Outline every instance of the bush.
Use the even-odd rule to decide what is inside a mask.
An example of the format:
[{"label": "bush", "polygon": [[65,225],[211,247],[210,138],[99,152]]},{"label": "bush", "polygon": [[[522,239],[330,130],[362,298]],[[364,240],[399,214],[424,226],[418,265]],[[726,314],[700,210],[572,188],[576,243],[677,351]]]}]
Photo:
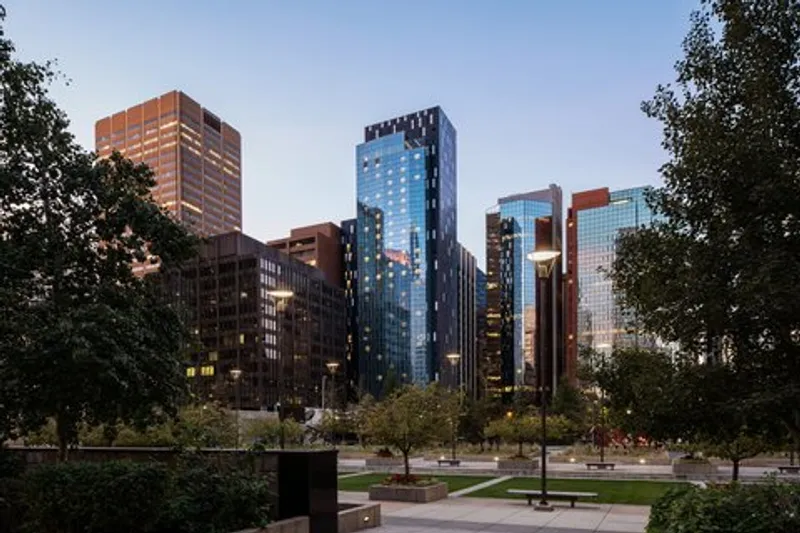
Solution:
[{"label": "bush", "polygon": [[89,531],[93,533],[115,533],[121,531],[133,533],[213,533],[263,525],[268,521],[269,484],[267,479],[239,470],[221,468],[197,457],[184,458],[173,471],[159,463],[137,463],[125,461],[114,461],[99,463],[66,463],[40,466],[27,473],[21,480],[28,511],[24,520],[24,530],[40,533],[75,533]]},{"label": "bush", "polygon": [[755,485],[743,485],[736,483],[724,485],[713,485],[705,489],[692,486],[672,489],[652,506],[647,533],[681,533],[685,532],[702,533],[720,532],[731,533],[797,533],[800,528],[800,484],[779,483],[771,479],[768,483]]},{"label": "bush", "polygon": [[263,526],[269,521],[268,506],[270,496],[268,479],[239,470],[225,470],[204,461],[190,459],[183,462],[172,479],[170,495],[159,531],[166,533],[213,533],[223,531],[233,531],[253,526]]},{"label": "bush", "polygon": [[29,506],[27,525],[32,531],[67,533],[83,531],[110,532],[115,531],[134,531],[149,532],[154,530],[160,519],[160,510],[167,495],[168,474],[165,466],[158,464],[125,462],[83,463],[78,462],[41,466],[30,471],[25,477],[25,490]]}]

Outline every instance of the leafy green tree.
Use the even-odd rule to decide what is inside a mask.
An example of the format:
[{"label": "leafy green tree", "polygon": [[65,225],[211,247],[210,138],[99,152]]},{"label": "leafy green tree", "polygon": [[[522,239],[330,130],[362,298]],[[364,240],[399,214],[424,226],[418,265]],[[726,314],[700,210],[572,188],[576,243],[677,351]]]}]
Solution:
[{"label": "leafy green tree", "polygon": [[479,445],[482,452],[484,451],[484,444],[487,438],[485,431],[487,425],[489,421],[489,400],[485,398],[476,399],[466,396],[464,406],[464,415],[460,420],[460,433],[468,443],[475,445]]},{"label": "leafy green tree", "polygon": [[555,414],[561,415],[571,421],[577,426],[581,426],[585,425],[587,417],[588,407],[585,396],[581,390],[571,384],[568,379],[562,378],[550,405],[549,410]]},{"label": "leafy green tree", "polygon": [[230,448],[235,446],[237,429],[235,419],[230,413],[217,404],[190,405],[181,409],[175,423],[173,433],[178,445],[184,448],[210,448],[217,447]]},{"label": "leafy green tree", "polygon": [[[725,390],[733,411],[750,414],[724,418],[728,420],[747,419],[748,432],[762,433],[752,425],[778,419],[800,444],[800,286],[800,205],[797,194],[797,180],[800,173],[800,143],[798,139],[800,105],[800,0],[704,0],[700,10],[692,15],[692,26],[683,44],[685,57],[676,64],[676,84],[659,87],[654,98],[642,106],[646,114],[662,123],[669,160],[660,168],[665,184],[648,198],[660,220],[651,227],[622,236],[612,278],[644,329],[679,345],[692,359],[735,366],[735,372],[744,376],[738,389]],[[760,422],[751,414],[761,412]]]},{"label": "leafy green tree", "polygon": [[371,412],[376,402],[373,396],[367,393],[360,397],[358,404],[351,406],[351,415],[355,431],[358,437],[360,445],[364,448],[369,434],[369,427],[368,420]]},{"label": "leafy green tree", "polygon": [[541,432],[539,420],[538,418],[525,413],[515,413],[509,412],[509,416],[491,421],[486,429],[486,433],[498,437],[508,444],[516,444],[518,447],[517,453],[513,458],[527,459],[523,449],[524,444],[534,444],[540,440]]},{"label": "leafy green tree", "polygon": [[244,436],[245,442],[252,443],[252,447],[256,449],[275,448],[279,447],[281,432],[283,428],[284,441],[289,445],[298,445],[302,443],[305,432],[304,427],[295,420],[291,418],[287,418],[281,421],[276,417],[272,418],[266,418],[249,421],[244,430]]},{"label": "leafy green tree", "polygon": [[441,408],[441,395],[434,384],[424,388],[408,385],[398,390],[391,396],[374,405],[366,418],[367,432],[374,441],[396,449],[403,457],[406,477],[410,474],[409,455],[411,451],[447,439],[450,428]]},{"label": "leafy green tree", "polygon": [[176,310],[164,304],[158,282],[133,275],[131,263],[159,260],[164,268],[193,256],[195,239],[151,200],[150,188],[155,184],[151,170],[117,155],[101,161],[80,147],[68,129],[69,121],[48,95],[48,85],[56,78],[50,64],[23,63],[15,59],[13,43],[0,35],[0,82],[4,92],[0,104],[0,222],[0,328],[0,425],[12,424],[25,432],[38,428],[48,417],[55,420],[61,460],[66,460],[68,445],[77,441],[80,423],[96,424],[121,420],[145,424],[156,413],[174,411],[187,386],[179,355],[187,336]]}]

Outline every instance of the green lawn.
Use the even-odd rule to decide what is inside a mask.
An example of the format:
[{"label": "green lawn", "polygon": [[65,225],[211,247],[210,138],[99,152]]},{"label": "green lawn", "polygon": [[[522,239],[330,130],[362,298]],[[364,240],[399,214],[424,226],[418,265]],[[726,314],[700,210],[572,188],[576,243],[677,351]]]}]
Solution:
[{"label": "green lawn", "polygon": [[[610,503],[644,505],[651,505],[669,489],[680,485],[679,483],[650,481],[603,480],[583,479],[548,479],[548,490],[558,491],[595,492],[599,495],[595,501],[602,503]],[[509,489],[535,490],[540,488],[540,478],[514,478],[468,494],[467,497],[514,498],[524,498],[520,496],[513,496],[505,492]]]},{"label": "green lawn", "polygon": [[[338,480],[338,488],[343,491],[366,492],[371,485],[379,483],[388,476],[386,474],[364,474],[366,475],[356,476]],[[448,483],[448,492],[454,492],[477,484],[494,478],[490,476],[434,476],[437,480]]]}]

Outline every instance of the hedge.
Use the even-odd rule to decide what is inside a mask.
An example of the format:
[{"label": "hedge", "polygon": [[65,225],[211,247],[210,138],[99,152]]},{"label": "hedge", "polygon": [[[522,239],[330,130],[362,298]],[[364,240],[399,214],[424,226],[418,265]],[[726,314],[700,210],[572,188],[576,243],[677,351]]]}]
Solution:
[{"label": "hedge", "polygon": [[242,470],[224,469],[194,457],[171,469],[160,463],[139,463],[124,461],[63,463],[36,467],[16,481],[16,499],[26,501],[24,517],[16,516],[20,525],[5,531],[34,531],[44,533],[115,533],[122,531],[133,533],[217,533],[264,525],[269,519],[270,493],[268,479]]},{"label": "hedge", "polygon": [[737,483],[710,486],[706,488],[687,486],[670,490],[652,506],[646,533],[795,533],[800,532],[800,484],[780,483],[772,479],[765,483],[744,485]]}]

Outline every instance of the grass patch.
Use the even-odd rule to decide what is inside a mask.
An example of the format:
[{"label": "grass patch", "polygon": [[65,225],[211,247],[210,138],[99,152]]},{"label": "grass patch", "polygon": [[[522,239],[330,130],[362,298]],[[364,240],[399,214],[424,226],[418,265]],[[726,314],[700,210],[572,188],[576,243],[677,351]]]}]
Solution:
[{"label": "grass patch", "polygon": [[[355,476],[350,478],[338,479],[338,489],[342,491],[367,492],[370,486],[382,482],[387,476],[387,474],[367,474],[360,476]],[[438,480],[447,483],[449,492],[453,492],[493,479],[491,476],[432,476]]]},{"label": "grass patch", "polygon": [[[602,503],[608,503],[642,505],[651,505],[668,490],[682,484],[673,482],[583,479],[548,479],[548,490],[557,491],[588,492],[596,492],[600,496],[595,500],[586,500]],[[540,478],[513,478],[466,495],[468,497],[475,497],[517,499],[525,499],[521,496],[514,496],[507,493],[508,489],[535,490],[540,489]]]}]

